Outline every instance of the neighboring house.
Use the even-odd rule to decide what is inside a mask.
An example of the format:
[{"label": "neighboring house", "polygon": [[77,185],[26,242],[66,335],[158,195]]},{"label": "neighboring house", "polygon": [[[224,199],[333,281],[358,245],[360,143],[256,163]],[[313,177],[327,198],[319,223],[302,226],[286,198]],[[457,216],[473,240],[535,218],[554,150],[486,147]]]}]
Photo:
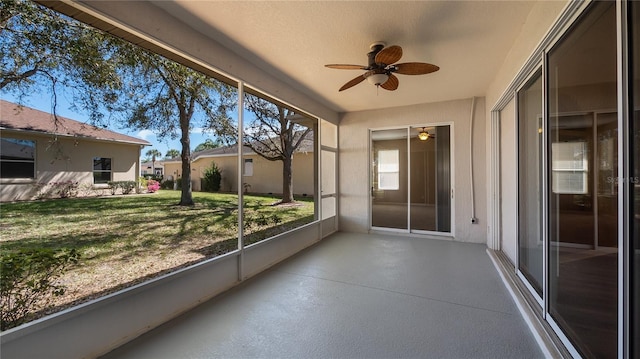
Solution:
[{"label": "neighboring house", "polygon": [[164,162],[162,161],[155,161],[155,165],[153,162],[149,161],[150,162],[142,162],[140,166],[141,172],[140,172],[142,176],[154,174],[155,175],[164,175]]},{"label": "neighboring house", "polygon": [[55,122],[52,114],[0,100],[0,165],[0,201],[28,200],[38,196],[39,186],[70,181],[83,186],[98,188],[107,187],[107,182],[112,181],[136,180],[140,172],[139,161],[142,148],[151,144],[144,140],[111,131],[59,116]]},{"label": "neighboring house", "polygon": [[[236,192],[238,187],[237,171],[238,165],[236,144],[192,153],[191,173],[192,191],[201,191],[205,170],[211,167],[211,163],[215,162],[221,172],[221,192]],[[282,162],[267,160],[245,146],[243,150],[243,162],[244,166],[243,185],[248,192],[268,194],[282,194]],[[295,153],[292,166],[293,180],[293,190],[295,195],[306,195],[313,196],[314,190],[314,159],[313,141],[305,140]],[[165,179],[175,179],[182,176],[182,163],[179,158],[164,161],[165,173]]]}]

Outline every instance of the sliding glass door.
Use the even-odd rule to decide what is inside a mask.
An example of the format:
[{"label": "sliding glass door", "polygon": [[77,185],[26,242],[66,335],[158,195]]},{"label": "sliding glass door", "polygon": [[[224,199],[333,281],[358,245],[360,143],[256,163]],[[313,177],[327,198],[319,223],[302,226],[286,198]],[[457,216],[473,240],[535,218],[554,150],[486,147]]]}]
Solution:
[{"label": "sliding glass door", "polygon": [[582,12],[556,42],[543,51],[543,65],[517,90],[518,140],[518,252],[515,269],[540,306],[541,318],[547,321],[574,357],[595,358],[640,358],[640,45],[640,3],[632,1],[606,2],[594,1],[584,5]]},{"label": "sliding glass door", "polygon": [[371,227],[410,232],[451,232],[451,212],[452,208],[451,189],[450,125],[444,126],[430,126],[371,131],[371,156],[372,160],[371,171]]},{"label": "sliding glass door", "polygon": [[548,171],[548,208],[549,314],[583,357],[617,357],[618,321],[618,136],[616,52],[616,21],[615,2],[596,2],[554,47],[548,54],[548,160],[546,164]]}]

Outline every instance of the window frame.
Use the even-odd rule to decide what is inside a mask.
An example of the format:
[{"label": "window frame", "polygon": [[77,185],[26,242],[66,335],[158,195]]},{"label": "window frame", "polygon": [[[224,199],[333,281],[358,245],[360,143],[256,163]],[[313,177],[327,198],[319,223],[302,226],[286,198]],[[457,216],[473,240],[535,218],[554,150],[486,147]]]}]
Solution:
[{"label": "window frame", "polygon": [[[113,158],[111,157],[106,157],[94,156],[92,160],[93,162],[92,170],[92,174],[93,184],[96,185],[105,185],[109,183],[107,182],[113,181]],[[97,170],[96,167],[96,160],[104,160],[106,159],[110,160],[109,161],[109,170]],[[96,181],[96,174],[99,174],[98,173],[102,174],[103,173],[109,173],[109,179],[105,181],[101,180],[102,181]]]},{"label": "window frame", "polygon": [[17,180],[21,179],[26,180],[31,180],[36,179],[37,170],[36,169],[36,161],[37,141],[35,140],[15,138],[16,137],[7,137],[3,136],[1,140],[4,141],[8,141],[16,144],[20,144],[23,142],[28,142],[32,143],[32,158],[31,160],[23,159],[4,159],[0,155],[0,164],[4,165],[8,163],[32,163],[32,176],[28,177],[20,176],[13,176],[7,177],[3,174],[7,173],[4,171],[0,171],[0,179],[5,180]]}]

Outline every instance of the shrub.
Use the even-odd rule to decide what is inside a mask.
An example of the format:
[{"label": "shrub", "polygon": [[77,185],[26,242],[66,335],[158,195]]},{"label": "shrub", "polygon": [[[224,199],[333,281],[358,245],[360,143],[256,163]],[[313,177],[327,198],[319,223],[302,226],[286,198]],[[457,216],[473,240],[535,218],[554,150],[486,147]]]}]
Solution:
[{"label": "shrub", "polygon": [[134,190],[136,187],[136,182],[134,181],[121,181],[120,187],[121,187],[123,195],[124,194],[129,194],[134,191]]},{"label": "shrub", "polygon": [[204,171],[204,176],[202,181],[202,185],[203,191],[210,192],[217,192],[220,190],[221,178],[221,171],[217,165],[213,161],[211,166]]},{"label": "shrub", "polygon": [[145,174],[144,177],[145,179],[150,180],[154,180],[158,182],[162,182],[163,178],[163,175],[155,174]]},{"label": "shrub", "polygon": [[64,181],[60,182],[39,183],[35,185],[38,190],[36,195],[36,199],[40,199],[52,197],[66,198],[77,197],[79,189],[79,183],[71,181]]},{"label": "shrub", "polygon": [[173,190],[174,184],[175,182],[172,180],[167,180],[165,181],[160,183],[160,188],[163,189]]},{"label": "shrub", "polygon": [[152,180],[148,180],[147,184],[147,188],[148,192],[152,193],[157,192],[160,188],[160,184],[158,181]]},{"label": "shrub", "polygon": [[124,194],[130,194],[136,187],[136,182],[134,181],[109,181],[108,184],[109,185],[111,190],[111,194],[114,195],[116,194],[118,189],[121,189],[121,193]]},{"label": "shrub", "polygon": [[80,256],[79,252],[74,249],[60,249],[56,250],[44,248],[31,248],[29,249],[22,249],[16,252],[3,252],[0,256],[0,311],[1,315],[0,322],[1,330],[5,330],[29,321],[31,316],[37,311],[51,307],[53,297],[63,295],[65,291],[65,287],[56,281],[70,265],[77,263]]}]

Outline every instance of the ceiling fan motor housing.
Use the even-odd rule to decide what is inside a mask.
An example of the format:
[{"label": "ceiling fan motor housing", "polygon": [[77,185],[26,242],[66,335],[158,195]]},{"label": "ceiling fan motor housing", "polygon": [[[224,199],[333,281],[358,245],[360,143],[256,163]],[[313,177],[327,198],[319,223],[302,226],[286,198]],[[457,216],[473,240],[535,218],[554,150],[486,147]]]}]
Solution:
[{"label": "ceiling fan motor housing", "polygon": [[368,65],[367,69],[372,70],[380,67],[380,65],[375,62],[375,58],[378,53],[385,47],[385,43],[381,42],[377,42],[370,45],[370,47],[371,51],[367,54],[368,58]]}]

